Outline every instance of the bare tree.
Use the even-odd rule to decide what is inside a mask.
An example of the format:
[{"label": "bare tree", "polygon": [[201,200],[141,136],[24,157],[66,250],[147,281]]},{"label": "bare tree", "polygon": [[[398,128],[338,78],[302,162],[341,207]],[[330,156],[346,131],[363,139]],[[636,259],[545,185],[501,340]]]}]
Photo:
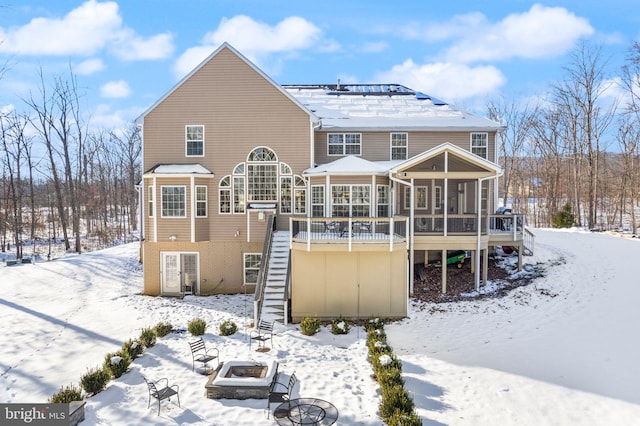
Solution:
[{"label": "bare tree", "polygon": [[[528,182],[523,182],[522,176],[517,176],[523,169],[525,153],[525,146],[530,136],[530,131],[539,107],[526,103],[513,102],[502,98],[498,102],[489,102],[488,109],[489,117],[505,126],[505,130],[498,133],[498,149],[501,154],[504,173],[502,180],[502,189],[503,205],[507,206],[510,197],[515,196],[514,203],[521,202],[524,197],[524,205],[526,210],[528,195],[528,188]],[[514,188],[514,181],[520,181],[520,190]]]},{"label": "bare tree", "polygon": [[562,113],[564,128],[566,132],[565,138],[572,148],[572,152],[574,164],[574,195],[579,211],[581,194],[580,187],[582,179],[581,171],[583,166],[587,177],[587,188],[586,193],[588,210],[586,219],[589,226],[593,226],[597,223],[598,184],[599,165],[600,156],[604,149],[603,142],[603,137],[614,116],[616,109],[616,104],[605,105],[602,101],[604,92],[608,89],[605,76],[606,61],[601,57],[601,48],[582,43],[577,50],[572,53],[570,63],[565,69],[567,73],[567,78],[554,86],[554,101]]}]

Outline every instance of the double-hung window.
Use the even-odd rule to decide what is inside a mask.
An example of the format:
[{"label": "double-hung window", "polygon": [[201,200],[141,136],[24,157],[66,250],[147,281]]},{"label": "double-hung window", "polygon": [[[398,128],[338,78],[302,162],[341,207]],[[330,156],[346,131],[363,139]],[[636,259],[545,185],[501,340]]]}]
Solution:
[{"label": "double-hung window", "polygon": [[162,186],[161,189],[162,200],[161,202],[162,206],[161,213],[162,217],[186,217],[186,186]]},{"label": "double-hung window", "polygon": [[389,186],[385,185],[377,185],[377,217],[389,217]]},{"label": "double-hung window", "polygon": [[311,188],[311,201],[312,217],[325,217],[324,209],[324,205],[325,201],[324,191],[325,187],[321,185],[312,185]]},{"label": "double-hung window", "polygon": [[332,185],[331,189],[332,205],[332,213],[333,217],[370,217],[370,185]]},{"label": "double-hung window", "polygon": [[204,125],[187,125],[185,128],[186,150],[186,156],[195,156],[200,157],[204,156]]},{"label": "double-hung window", "polygon": [[357,133],[331,133],[327,135],[328,149],[328,155],[332,156],[345,155],[361,155],[361,134]]},{"label": "double-hung window", "polygon": [[488,133],[471,133],[471,151],[472,153],[481,157],[488,160]]},{"label": "double-hung window", "polygon": [[244,253],[244,285],[252,285],[257,284],[260,267],[261,259],[261,253]]},{"label": "double-hung window", "polygon": [[195,187],[196,193],[196,217],[201,217],[199,218],[207,217],[207,186],[202,185],[198,185]]},{"label": "double-hung window", "polygon": [[391,139],[391,160],[406,160],[408,157],[408,133],[391,133],[390,137]]},{"label": "double-hung window", "polygon": [[148,204],[148,216],[150,217],[154,217],[154,186],[148,186],[148,198],[147,196]]}]

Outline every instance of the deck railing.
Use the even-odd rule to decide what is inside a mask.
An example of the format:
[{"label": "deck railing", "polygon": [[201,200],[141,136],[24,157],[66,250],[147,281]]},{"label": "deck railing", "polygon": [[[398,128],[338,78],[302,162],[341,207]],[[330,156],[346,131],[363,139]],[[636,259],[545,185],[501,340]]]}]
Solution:
[{"label": "deck railing", "polygon": [[492,234],[513,234],[514,238],[522,237],[522,231],[524,227],[525,216],[521,214],[510,214],[506,215],[500,214],[483,215],[479,222],[476,214],[434,214],[430,215],[418,215],[414,216],[414,234],[419,235],[425,234],[436,235],[460,235],[477,234],[479,223],[481,235]]},{"label": "deck railing", "polygon": [[349,218],[291,218],[290,226],[292,242],[312,244],[322,243],[353,244],[387,244],[391,245],[407,241],[408,225],[408,218],[404,217],[382,218],[365,217]]}]

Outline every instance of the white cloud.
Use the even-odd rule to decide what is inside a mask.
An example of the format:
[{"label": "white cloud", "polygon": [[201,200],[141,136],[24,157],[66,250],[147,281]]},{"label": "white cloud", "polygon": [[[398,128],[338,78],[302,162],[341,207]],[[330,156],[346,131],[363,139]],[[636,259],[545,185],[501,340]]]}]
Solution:
[{"label": "white cloud", "polygon": [[189,72],[224,42],[228,42],[235,48],[252,61],[259,64],[272,54],[277,53],[290,53],[309,48],[317,44],[322,30],[303,18],[294,16],[286,18],[273,26],[257,21],[245,15],[237,15],[230,19],[224,18],[216,30],[208,33],[203,37],[201,45],[187,49],[176,62],[174,69],[176,73],[181,76]]},{"label": "white cloud", "polygon": [[102,70],[106,67],[105,66],[102,60],[98,58],[92,58],[94,59],[89,59],[82,62],[75,66],[73,69],[74,72],[79,75],[90,75]]},{"label": "white cloud", "polygon": [[465,64],[447,63],[443,62],[419,65],[411,59],[407,59],[404,63],[393,66],[391,70],[377,74],[373,80],[402,84],[448,102],[455,100],[462,100],[488,94],[494,92],[506,82],[504,75],[496,68],[492,66],[479,66],[471,67]]},{"label": "white cloud", "polygon": [[364,52],[371,53],[377,53],[381,52],[385,50],[389,47],[388,43],[384,41],[380,41],[378,42],[371,42],[367,43],[362,47],[362,51]]},{"label": "white cloud", "polygon": [[[132,59],[154,59],[168,56],[173,50],[172,37],[167,34],[157,35],[145,40],[123,25],[116,1],[99,2],[95,0],[89,0],[72,10],[62,18],[35,18],[25,25],[6,29],[0,27],[0,38],[3,42],[0,46],[0,53],[7,53],[19,55],[49,55],[56,56],[79,55],[93,55],[106,47],[113,46],[116,52],[128,59],[128,55],[121,54],[128,48],[139,56]],[[141,49],[152,49],[151,53],[141,54]]]},{"label": "white cloud", "polygon": [[114,44],[113,50],[117,57],[123,60],[131,61],[140,60],[153,60],[166,58],[172,55],[174,50],[173,41],[173,36],[169,33],[158,34],[147,39],[138,36],[130,30],[123,30],[119,41]]},{"label": "white cloud", "polygon": [[127,82],[123,80],[113,81],[106,83],[100,87],[100,95],[105,98],[125,98],[130,95],[131,91]]},{"label": "white cloud", "polygon": [[580,38],[593,35],[595,31],[587,19],[577,16],[563,7],[551,7],[535,4],[528,11],[509,15],[497,23],[490,23],[483,14],[477,12],[454,17],[449,22],[432,24],[410,24],[403,32],[405,37],[429,42],[449,40],[455,40],[454,44],[444,52],[444,61],[469,63],[479,61],[499,60],[511,58],[541,58],[556,57],[569,51]]}]

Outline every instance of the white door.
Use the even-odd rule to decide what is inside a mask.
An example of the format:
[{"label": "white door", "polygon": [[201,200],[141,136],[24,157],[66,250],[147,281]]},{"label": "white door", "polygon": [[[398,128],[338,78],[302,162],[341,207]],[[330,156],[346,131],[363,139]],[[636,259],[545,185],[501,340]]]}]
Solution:
[{"label": "white door", "polygon": [[179,293],[181,289],[180,286],[180,253],[161,253],[162,281],[162,287],[161,291],[163,294],[168,293]]}]

